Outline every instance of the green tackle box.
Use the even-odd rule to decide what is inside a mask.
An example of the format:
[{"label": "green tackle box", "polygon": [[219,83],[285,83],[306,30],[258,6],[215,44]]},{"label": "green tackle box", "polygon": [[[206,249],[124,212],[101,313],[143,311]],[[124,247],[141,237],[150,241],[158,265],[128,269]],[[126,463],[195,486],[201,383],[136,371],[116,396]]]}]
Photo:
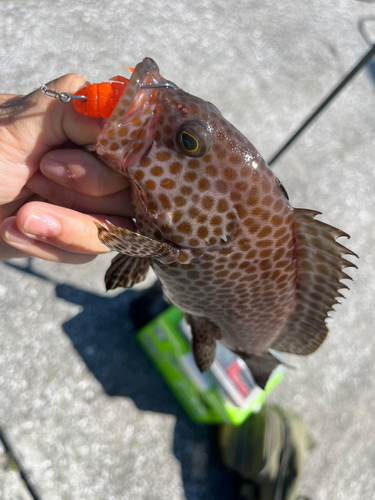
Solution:
[{"label": "green tackle box", "polygon": [[227,423],[237,425],[242,424],[250,414],[259,411],[269,392],[273,390],[283,378],[282,366],[277,367],[272,374],[264,391],[256,385],[250,372],[243,360],[235,355],[221,344],[217,342],[217,350],[215,360],[209,370],[201,373],[195,363],[190,345],[191,333],[183,314],[180,310],[172,306],[165,311],[144,327],[137,334],[138,339],[144,349],[158,369],[189,416],[195,422],[207,424],[220,424]]}]

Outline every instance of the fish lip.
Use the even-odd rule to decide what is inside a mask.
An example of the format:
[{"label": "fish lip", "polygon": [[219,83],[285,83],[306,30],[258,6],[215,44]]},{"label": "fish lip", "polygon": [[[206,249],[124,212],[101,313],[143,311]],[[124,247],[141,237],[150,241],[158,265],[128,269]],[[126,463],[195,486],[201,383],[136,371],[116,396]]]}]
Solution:
[{"label": "fish lip", "polygon": [[160,73],[158,65],[151,58],[145,57],[143,61],[137,64],[124,92],[126,101],[120,99],[114,111],[115,112],[118,107],[123,109],[126,114],[130,106],[136,98],[139,95],[139,100],[143,99],[141,94],[137,94],[142,91],[147,93],[152,92],[153,98],[153,102],[157,101],[158,94],[161,89],[157,88],[146,88],[150,85],[161,85],[161,87],[165,86],[168,90],[169,93],[180,89],[177,85],[170,81],[165,79]]},{"label": "fish lip", "polygon": [[[131,77],[124,91],[111,115],[104,125],[102,130],[97,139],[96,145],[93,148],[108,166],[128,177],[128,168],[138,155],[132,149],[132,143],[134,146],[134,138],[132,137],[127,148],[122,150],[120,155],[108,149],[107,146],[108,141],[106,135],[111,128],[114,132],[117,127],[122,127],[126,121],[131,121],[136,113],[145,113],[155,104],[158,96],[159,89],[140,89],[142,85],[163,83],[165,81],[160,74],[157,64],[150,58],[145,58],[141,63],[137,64]],[[147,126],[150,129],[154,126],[157,116],[154,112],[153,117]],[[104,138],[105,144],[101,144]]]},{"label": "fish lip", "polygon": [[[146,91],[148,90],[139,88],[144,85],[151,84],[159,84],[167,81],[160,75],[159,68],[155,62],[151,58],[145,57],[143,61],[137,64],[135,68],[133,73],[130,78],[125,91],[127,94],[127,103],[125,107],[121,102],[121,98],[118,104],[126,111],[134,100],[139,91]],[[154,93],[156,91],[157,96],[157,89],[153,89]]]}]

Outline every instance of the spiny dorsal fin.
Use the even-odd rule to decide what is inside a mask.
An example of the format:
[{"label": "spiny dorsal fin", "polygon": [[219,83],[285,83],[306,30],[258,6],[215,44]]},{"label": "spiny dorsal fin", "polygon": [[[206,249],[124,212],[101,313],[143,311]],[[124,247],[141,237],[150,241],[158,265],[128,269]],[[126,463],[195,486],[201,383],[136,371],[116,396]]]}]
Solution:
[{"label": "spiny dorsal fin", "polygon": [[303,209],[294,209],[295,215],[295,228],[297,268],[297,303],[295,311],[277,340],[273,343],[272,348],[281,351],[304,355],[314,352],[322,343],[326,337],[328,331],[325,321],[333,305],[337,302],[336,297],[342,296],[338,290],[347,286],[339,281],[349,277],[341,270],[346,267],[357,267],[342,257],[343,253],[358,257],[355,253],[336,242],[336,238],[349,235],[337,229],[314,218],[319,212]]}]

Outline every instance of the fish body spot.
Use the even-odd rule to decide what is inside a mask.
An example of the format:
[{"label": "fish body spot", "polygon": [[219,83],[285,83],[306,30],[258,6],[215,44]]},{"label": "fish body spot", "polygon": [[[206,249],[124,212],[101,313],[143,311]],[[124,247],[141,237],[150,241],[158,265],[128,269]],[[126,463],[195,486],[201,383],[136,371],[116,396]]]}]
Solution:
[{"label": "fish body spot", "polygon": [[147,204],[147,207],[149,211],[155,213],[153,212],[157,212],[157,206],[155,202],[151,201]]},{"label": "fish body spot", "polygon": [[283,209],[284,205],[284,202],[280,199],[273,204],[273,210],[277,212],[279,212]]},{"label": "fish body spot", "polygon": [[229,189],[228,186],[228,185],[225,181],[221,180],[217,180],[215,184],[217,191],[223,194],[227,193]]},{"label": "fish body spot", "polygon": [[189,172],[186,172],[184,175],[184,180],[188,182],[194,182],[197,178],[197,174],[193,171]]},{"label": "fish body spot", "polygon": [[161,151],[156,154],[156,160],[161,161],[159,162],[164,162],[170,159],[171,155],[171,153],[167,151]]},{"label": "fish body spot", "polygon": [[202,198],[201,204],[203,209],[208,211],[211,210],[214,204],[214,200],[212,196],[206,196]]},{"label": "fish body spot", "polygon": [[195,218],[199,215],[199,211],[197,207],[193,207],[189,209],[188,213],[189,217],[194,218]]},{"label": "fish body spot", "polygon": [[170,173],[174,175],[178,174],[182,169],[182,166],[180,162],[174,162],[170,164],[169,169]]},{"label": "fish body spot", "polygon": [[186,195],[184,196],[188,196],[192,194],[192,188],[189,186],[184,185],[182,186],[181,186],[180,190],[181,194]]},{"label": "fish body spot", "polygon": [[211,177],[216,177],[218,173],[218,168],[213,165],[207,165],[205,170],[206,170],[207,175],[209,175]]},{"label": "fish body spot", "polygon": [[225,168],[223,174],[224,172],[224,177],[228,180],[233,180],[237,178],[237,172],[232,168]]},{"label": "fish body spot", "polygon": [[151,163],[152,162],[150,158],[148,157],[146,157],[141,160],[140,165],[144,167],[148,167]]},{"label": "fish body spot", "polygon": [[204,239],[208,236],[209,232],[207,227],[205,226],[200,226],[197,231],[197,235],[200,239]]},{"label": "fish body spot", "polygon": [[155,176],[161,176],[163,173],[163,168],[159,166],[154,166],[156,167],[151,168],[151,174]]},{"label": "fish body spot", "polygon": [[237,202],[241,200],[241,193],[240,193],[236,191],[232,191],[230,194],[230,198],[232,202]]},{"label": "fish body spot", "polygon": [[185,198],[181,196],[176,196],[174,199],[174,204],[175,202],[176,206],[181,207],[185,205],[187,203]]},{"label": "fish body spot", "polygon": [[194,247],[200,246],[199,245],[199,240],[198,240],[194,238],[188,241],[189,246]]},{"label": "fish body spot", "polygon": [[160,194],[158,197],[163,207],[163,209],[168,210],[172,209],[171,208],[171,204],[169,198],[164,194]]},{"label": "fish body spot", "polygon": [[204,179],[200,179],[200,181],[198,183],[198,189],[201,191],[206,191],[208,190],[210,186],[210,182],[207,179],[203,178]]},{"label": "fish body spot", "polygon": [[142,170],[138,170],[134,173],[134,177],[138,180],[142,180],[143,179],[145,174],[144,173]]},{"label": "fish body spot", "polygon": [[188,167],[194,169],[199,168],[200,164],[198,160],[194,159],[192,159],[188,161]]},{"label": "fish body spot", "polygon": [[208,218],[206,214],[200,214],[197,219],[197,222],[201,224],[205,223],[206,222]]},{"label": "fish body spot", "polygon": [[223,221],[222,222],[222,217],[218,216],[215,216],[211,218],[210,223],[212,225],[216,226],[221,225]]},{"label": "fish body spot", "polygon": [[226,212],[229,208],[229,206],[227,201],[225,198],[222,198],[218,201],[217,205],[217,209],[219,213],[221,213]]},{"label": "fish body spot", "polygon": [[180,233],[186,234],[188,235],[192,233],[192,227],[190,223],[185,221],[178,225],[176,228]]},{"label": "fish body spot", "polygon": [[160,184],[161,186],[162,187],[166,189],[173,189],[176,185],[174,181],[172,179],[166,178],[167,179],[163,179]]}]

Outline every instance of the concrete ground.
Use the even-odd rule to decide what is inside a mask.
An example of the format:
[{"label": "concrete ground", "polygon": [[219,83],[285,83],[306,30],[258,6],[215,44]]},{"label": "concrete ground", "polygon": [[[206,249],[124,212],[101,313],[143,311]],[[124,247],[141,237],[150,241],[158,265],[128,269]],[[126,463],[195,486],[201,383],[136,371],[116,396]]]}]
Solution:
[{"label": "concrete ground", "polygon": [[[0,264],[0,430],[39,500],[191,500],[236,498],[236,480],[219,464],[211,439],[211,429],[191,424],[134,339],[137,320],[132,302],[150,294],[147,290],[106,294],[102,279],[110,259],[108,255],[81,267],[23,260]],[[375,3],[370,0],[251,1],[205,0],[198,2],[129,0],[95,1],[1,0],[0,5],[0,89],[6,93],[25,93],[66,72],[81,72],[92,81],[103,81],[150,55],[159,64],[162,74],[189,92],[213,102],[232,123],[243,132],[268,159],[375,42]],[[359,270],[351,272],[354,280],[346,299],[329,320],[330,336],[318,352],[310,357],[292,360],[299,370],[290,371],[271,399],[301,414],[318,446],[308,454],[300,492],[314,500],[368,500],[375,495],[375,407],[374,390],[375,216],[375,60],[371,61],[324,113],[274,165],[276,175],[281,178],[294,206],[322,210],[324,220],[351,234],[350,247],[360,255]],[[3,443],[0,447],[0,500],[15,500],[32,498]],[[151,302],[151,313],[156,313],[161,303]]]}]

